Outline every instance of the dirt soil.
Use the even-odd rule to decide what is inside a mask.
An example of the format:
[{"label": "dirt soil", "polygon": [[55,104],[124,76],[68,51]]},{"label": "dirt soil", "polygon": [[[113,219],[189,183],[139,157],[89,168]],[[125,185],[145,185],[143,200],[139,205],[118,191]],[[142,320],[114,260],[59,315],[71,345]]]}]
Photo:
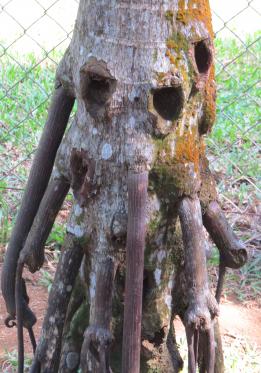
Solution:
[{"label": "dirt soil", "polygon": [[[229,339],[238,339],[244,338],[247,342],[251,344],[255,344],[261,353],[261,310],[255,306],[248,308],[236,300],[232,298],[233,299],[223,299],[220,308],[220,313],[219,322],[222,334],[227,343]],[[185,330],[183,325],[181,321],[177,318],[174,322],[175,326],[176,334],[178,338],[185,337]]]},{"label": "dirt soil", "polygon": [[[220,323],[223,336],[226,340],[232,339],[243,338],[252,344],[255,343],[257,347],[261,352],[261,313],[257,306],[252,304],[250,309],[242,305],[234,299],[223,299],[220,312]],[[28,272],[25,272],[25,278],[27,281],[27,287],[30,298],[30,304],[37,317],[38,321],[34,329],[37,340],[39,338],[41,325],[43,320],[48,296],[47,288],[39,284],[41,273],[32,274]],[[2,364],[4,364],[6,351],[10,352],[17,349],[16,332],[16,328],[7,329],[3,323],[6,316],[6,311],[4,302],[2,296],[0,296],[0,372]],[[177,337],[185,338],[184,328],[180,320],[178,318],[175,322],[175,326]],[[31,356],[31,345],[27,333],[25,333],[25,353]]]},{"label": "dirt soil", "polygon": [[[28,294],[30,298],[30,306],[35,313],[37,317],[37,322],[34,328],[34,330],[37,340],[39,336],[42,324],[48,296],[47,288],[39,284],[39,280],[41,276],[40,272],[32,274],[28,271],[24,270],[24,277],[26,281]],[[10,352],[17,349],[17,343],[16,328],[7,328],[4,323],[7,314],[4,301],[1,292],[0,295],[0,360],[3,360],[6,351]],[[25,341],[25,353],[30,355],[31,351],[31,346],[29,338],[27,333],[25,331],[24,335]],[[0,274],[1,272],[1,266],[0,267]]]}]

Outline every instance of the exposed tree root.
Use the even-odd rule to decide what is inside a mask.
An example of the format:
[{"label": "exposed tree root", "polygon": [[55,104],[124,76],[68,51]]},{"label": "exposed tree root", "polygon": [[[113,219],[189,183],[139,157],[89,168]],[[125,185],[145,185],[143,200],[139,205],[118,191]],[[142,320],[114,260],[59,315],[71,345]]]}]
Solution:
[{"label": "exposed tree root", "polygon": [[61,253],[52,288],[49,296],[47,312],[44,319],[41,338],[37,347],[34,362],[35,366],[38,366],[37,361],[40,363],[41,371],[58,372],[59,360],[61,350],[63,329],[67,311],[67,309],[74,283],[79,270],[83,255],[83,250],[80,243],[71,235],[67,234],[65,241],[64,247]]}]

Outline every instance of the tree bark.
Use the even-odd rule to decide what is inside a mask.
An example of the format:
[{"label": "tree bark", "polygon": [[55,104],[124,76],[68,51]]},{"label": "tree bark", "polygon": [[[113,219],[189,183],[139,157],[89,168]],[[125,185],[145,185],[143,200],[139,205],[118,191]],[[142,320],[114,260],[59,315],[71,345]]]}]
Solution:
[{"label": "tree bark", "polygon": [[[231,258],[235,247],[239,257],[239,265],[245,263],[245,250],[239,247],[236,239],[216,205],[217,195],[214,181],[208,167],[203,135],[211,129],[215,119],[215,90],[213,56],[213,34],[208,0],[81,0],[71,43],[59,67],[58,74],[62,87],[58,88],[59,107],[64,106],[64,111],[58,112],[55,104],[49,120],[52,130],[44,134],[31,173],[34,181],[26,192],[18,220],[19,232],[14,229],[5,265],[4,290],[13,295],[16,264],[25,240],[24,259],[34,270],[41,265],[43,256],[42,246],[70,184],[74,195],[74,203],[67,225],[67,237],[50,295],[42,333],[31,372],[76,372],[80,365],[83,373],[130,372],[152,372],[177,373],[183,365],[178,352],[173,325],[174,316],[179,314],[186,327],[189,351],[189,373],[195,372],[198,361],[203,372],[213,373],[215,352],[213,331],[218,306],[208,286],[206,263],[206,244],[203,233],[202,219],[224,258]],[[73,102],[71,96],[77,99],[77,113],[58,150],[55,162],[55,170],[61,178],[57,186],[53,180],[44,194],[57,148],[63,132],[55,127],[54,122],[62,123],[63,131]],[[8,311],[14,316],[14,300],[7,301]],[[54,144],[50,155],[43,146],[47,142]],[[20,219],[26,215],[31,216],[22,229]],[[81,264],[81,281],[75,282]],[[34,252],[32,242],[39,244],[39,250]],[[217,357],[222,361],[222,349],[218,349]],[[84,296],[79,288],[84,281]],[[222,373],[221,363],[215,372]],[[5,275],[11,267],[11,277]],[[18,284],[18,299],[22,291]],[[23,215],[28,206],[30,214]],[[32,206],[27,201],[34,198]],[[5,282],[10,277],[10,285]]]},{"label": "tree bark", "polygon": [[[16,268],[19,255],[25,241],[33,223],[33,221],[46,188],[51,174],[57,150],[61,142],[74,102],[74,98],[70,97],[64,88],[60,86],[55,91],[53,96],[48,118],[33,162],[26,188],[21,204],[19,212],[12,233],[5,258],[2,274],[1,283],[2,293],[5,300],[8,313],[13,319],[15,316],[15,282]],[[23,311],[25,323],[31,328],[36,320],[32,312],[27,306],[26,302],[23,301]]]},{"label": "tree bark", "polygon": [[67,308],[74,285],[74,283],[80,267],[83,255],[83,250],[80,243],[75,240],[75,238],[68,234],[65,241],[65,246],[61,253],[53,285],[50,294],[48,302],[48,308],[44,319],[40,341],[37,347],[33,364],[39,367],[34,371],[47,372],[56,372],[58,371],[62,341],[62,336]]},{"label": "tree bark", "polygon": [[136,173],[130,172],[128,176],[128,220],[127,243],[127,251],[126,262],[127,264],[126,273],[125,305],[124,312],[123,340],[122,365],[122,372],[139,373],[140,369],[141,330],[142,306],[143,277],[144,259],[144,253],[146,229],[145,218],[145,211],[147,199],[148,177],[148,172]]}]

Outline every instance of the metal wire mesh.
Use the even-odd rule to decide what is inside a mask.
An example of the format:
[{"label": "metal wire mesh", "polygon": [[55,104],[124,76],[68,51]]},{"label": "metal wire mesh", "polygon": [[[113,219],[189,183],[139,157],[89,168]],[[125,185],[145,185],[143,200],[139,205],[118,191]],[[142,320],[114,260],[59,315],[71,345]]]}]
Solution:
[{"label": "metal wire mesh", "polygon": [[[25,183],[32,158],[44,123],[55,70],[57,64],[70,40],[79,1],[73,0],[0,0],[0,153],[0,216],[1,232],[0,243],[4,244],[7,240]],[[255,248],[260,241],[260,224],[261,209],[259,200],[260,194],[260,171],[258,176],[260,149],[260,132],[258,90],[260,83],[259,58],[260,52],[260,36],[251,26],[260,23],[260,3],[256,0],[249,1],[241,0],[221,8],[218,1],[211,0],[214,26],[217,40],[216,73],[218,85],[218,119],[212,135],[207,139],[211,166],[218,182],[223,207],[231,214],[230,219],[240,230],[242,238]],[[239,31],[238,25],[242,25],[243,32]]]}]

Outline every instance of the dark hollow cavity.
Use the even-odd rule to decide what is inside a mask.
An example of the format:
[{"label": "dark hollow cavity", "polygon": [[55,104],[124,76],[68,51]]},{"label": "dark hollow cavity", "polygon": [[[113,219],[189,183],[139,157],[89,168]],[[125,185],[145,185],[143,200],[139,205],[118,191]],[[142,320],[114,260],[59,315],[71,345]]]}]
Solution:
[{"label": "dark hollow cavity", "polygon": [[101,61],[97,61],[96,59],[91,59],[81,68],[80,73],[80,83],[81,95],[85,103],[86,107],[92,117],[98,117],[104,114],[105,109],[111,98],[116,88],[117,83],[113,76],[109,72],[105,63]]},{"label": "dark hollow cavity", "polygon": [[184,97],[182,89],[180,85],[179,87],[166,87],[155,90],[153,94],[153,103],[154,107],[157,112],[163,119],[172,121],[178,118],[181,112],[183,105],[184,101]]},{"label": "dark hollow cavity", "polygon": [[144,300],[151,295],[151,290],[155,288],[155,283],[154,276],[153,272],[152,272],[148,270],[144,269],[143,287],[143,300]]},{"label": "dark hollow cavity", "polygon": [[72,179],[71,186],[74,192],[80,190],[84,182],[85,177],[88,170],[87,156],[85,151],[83,150],[78,151],[77,149],[73,148],[70,159],[70,170]]},{"label": "dark hollow cavity", "polygon": [[86,88],[86,99],[90,102],[94,102],[101,105],[107,102],[114,90],[114,81],[110,79],[106,78],[105,79],[100,77],[96,75],[91,75],[93,76],[89,76],[89,77]]},{"label": "dark hollow cavity", "polygon": [[163,328],[156,332],[155,331],[154,338],[148,340],[151,344],[152,342],[155,347],[159,347],[162,343],[163,344],[165,336],[165,332],[164,327]]},{"label": "dark hollow cavity", "polygon": [[207,73],[212,62],[212,55],[211,51],[208,46],[207,47],[206,41],[199,41],[201,42],[195,43],[194,50],[195,61],[197,66],[198,72],[201,74],[203,74]]}]

